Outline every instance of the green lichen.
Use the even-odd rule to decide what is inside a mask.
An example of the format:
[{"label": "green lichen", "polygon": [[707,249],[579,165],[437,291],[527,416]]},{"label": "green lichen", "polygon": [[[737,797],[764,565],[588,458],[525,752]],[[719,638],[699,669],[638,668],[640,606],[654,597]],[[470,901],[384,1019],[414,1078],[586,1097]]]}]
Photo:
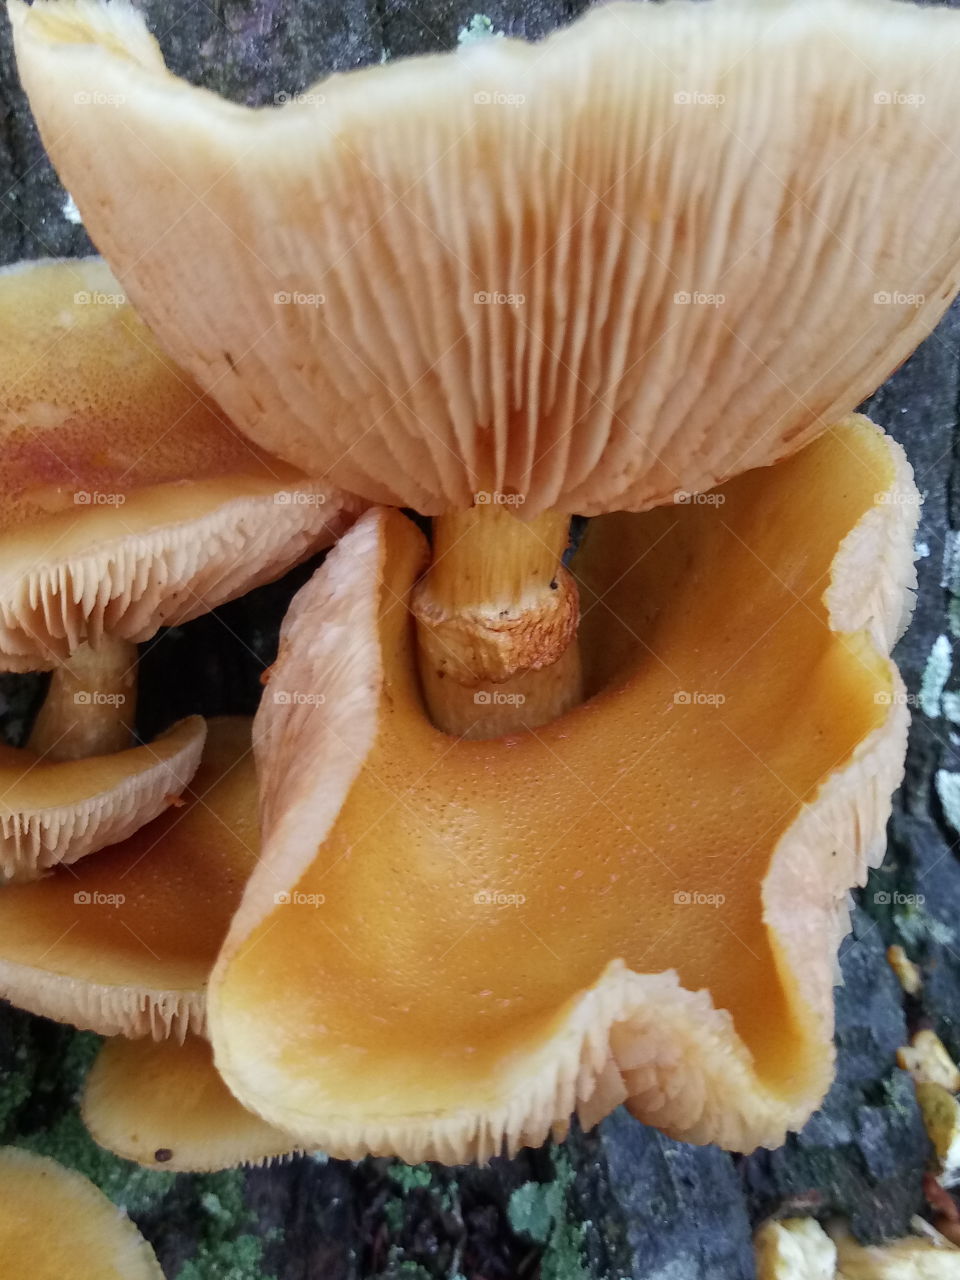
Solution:
[{"label": "green lichen", "polygon": [[495,38],[502,38],[504,33],[495,30],[493,22],[488,16],[480,14],[474,14],[470,20],[458,33],[458,43],[462,44],[480,40]]},{"label": "green lichen", "polygon": [[199,1188],[199,1204],[205,1215],[196,1252],[178,1271],[174,1280],[273,1280],[272,1273],[264,1271],[263,1254],[264,1245],[279,1234],[275,1230],[259,1237],[244,1229],[254,1223],[254,1216],[245,1203],[245,1173],[238,1168],[196,1178]]},{"label": "green lichen", "polygon": [[242,1234],[231,1240],[201,1244],[195,1255],[179,1269],[174,1280],[274,1280],[275,1272],[266,1273],[263,1268],[263,1240],[251,1234]]},{"label": "green lichen", "polygon": [[6,1060],[0,1082],[0,1138],[4,1134],[13,1117],[32,1092],[33,1082],[33,1073],[30,1056],[26,1046],[21,1044],[17,1046],[13,1052],[13,1062]]},{"label": "green lichen", "polygon": [[960,774],[954,773],[947,770],[939,770],[935,776],[935,786],[946,820],[955,831],[960,833]]},{"label": "green lichen", "polygon": [[951,944],[955,941],[954,934],[946,925],[930,916],[918,905],[910,905],[905,908],[894,912],[893,917],[896,928],[907,945],[912,948],[921,946],[925,941],[932,940],[943,945]]},{"label": "green lichen", "polygon": [[390,1177],[401,1189],[405,1194],[415,1189],[430,1187],[434,1180],[434,1176],[429,1166],[425,1165],[408,1165],[398,1161],[392,1164],[388,1172]]},{"label": "green lichen", "polygon": [[508,1206],[508,1218],[514,1231],[543,1246],[544,1250],[540,1265],[541,1280],[588,1280],[589,1274],[584,1265],[583,1248],[585,1225],[571,1217],[568,1206],[569,1195],[575,1176],[569,1157],[561,1146],[552,1149],[555,1178],[549,1183],[527,1183],[512,1193]]},{"label": "green lichen", "polygon": [[919,696],[920,707],[926,716],[937,719],[941,713],[940,699],[950,674],[952,659],[952,643],[946,635],[940,635],[934,643],[927,660],[922,678]]}]

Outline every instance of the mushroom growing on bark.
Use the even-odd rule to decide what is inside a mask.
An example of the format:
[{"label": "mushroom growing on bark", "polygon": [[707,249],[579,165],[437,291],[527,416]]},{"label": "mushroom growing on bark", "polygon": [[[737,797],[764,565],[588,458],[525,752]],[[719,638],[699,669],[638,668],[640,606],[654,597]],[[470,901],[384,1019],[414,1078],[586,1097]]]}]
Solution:
[{"label": "mushroom growing on bark", "polygon": [[248,718],[211,719],[203,758],[180,806],[173,807],[122,841],[73,866],[59,868],[41,880],[0,887],[0,994],[21,1008],[106,1035],[175,1037],[205,1030],[205,986],[211,968],[259,851],[256,788]]},{"label": "mushroom growing on bark", "polygon": [[248,718],[212,718],[202,760],[181,807],[172,808],[126,840],[73,867],[61,867],[41,881],[0,888],[0,993],[19,1007],[112,1037],[93,1066],[84,1093],[84,1117],[95,1139],[121,1156],[158,1168],[202,1171],[264,1161],[291,1153],[298,1144],[240,1106],[216,1072],[206,1040],[205,991],[209,973],[259,850],[256,789]]},{"label": "mushroom growing on bark", "polygon": [[94,260],[21,263],[0,275],[0,669],[54,671],[26,751],[4,749],[0,758],[0,874],[25,878],[123,839],[179,795],[198,764],[203,743],[203,722],[195,716],[158,744],[132,749],[137,642],[148,639],[162,626],[185,621],[277,575],[329,541],[346,526],[352,507],[327,486],[313,482],[250,444],[158,347],[103,262]]},{"label": "mushroom growing on bark", "polygon": [[[844,895],[880,850],[908,720],[890,649],[909,607],[917,493],[901,450],[852,410],[930,330],[957,289],[960,266],[959,14],[876,0],[606,6],[536,47],[505,40],[338,77],[282,109],[247,110],[175,79],[133,7],[76,0],[12,5],[17,59],[43,136],[91,234],[163,344],[259,445],[368,499],[434,516],[432,553],[411,521],[387,508],[365,514],[294,603],[255,729],[264,847],[213,973],[208,1016],[217,1065],[238,1099],[301,1140],[347,1156],[368,1151],[458,1161],[541,1140],[577,1110],[589,1122],[621,1102],[671,1134],[740,1148],[776,1143],[810,1114],[831,1079],[833,957],[846,921]],[[596,517],[570,570],[561,566],[572,512]]]}]

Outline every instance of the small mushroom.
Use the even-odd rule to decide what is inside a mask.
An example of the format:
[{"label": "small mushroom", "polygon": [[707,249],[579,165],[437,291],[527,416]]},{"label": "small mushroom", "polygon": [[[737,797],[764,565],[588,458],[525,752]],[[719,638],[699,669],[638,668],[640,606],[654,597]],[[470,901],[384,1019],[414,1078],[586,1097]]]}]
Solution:
[{"label": "small mushroom", "polygon": [[71,867],[62,867],[40,881],[0,887],[0,994],[24,1009],[108,1035],[171,1037],[182,1040],[187,1031],[203,1032],[206,981],[258,851],[256,788],[247,718],[212,718],[203,757],[182,806],[171,808],[124,840]]},{"label": "small mushroom", "polygon": [[786,463],[740,475],[705,503],[595,519],[572,569],[588,602],[581,639],[588,700],[537,732],[487,741],[456,740],[434,728],[423,711],[408,604],[427,552],[421,533],[399,513],[381,508],[362,517],[292,604],[253,734],[261,784],[262,851],[210,981],[209,1019],[217,1066],[239,1100],[307,1145],[352,1158],[364,1152],[457,1162],[540,1142],[578,1109],[589,1123],[623,1100],[637,1116],[675,1136],[742,1149],[777,1144],[817,1106],[832,1076],[833,955],[848,922],[843,896],[881,849],[890,795],[901,774],[907,719],[899,676],[887,655],[908,603],[917,494],[901,450],[863,418],[849,418]]},{"label": "small mushroom", "polygon": [[577,590],[560,564],[570,515],[647,509],[789,455],[856,406],[929,332],[960,284],[960,170],[957,12],[876,0],[602,6],[536,46],[509,40],[472,42],[456,52],[340,75],[284,107],[255,110],[227,102],[170,74],[140,12],[125,3],[11,1],[18,65],[45,143],[90,231],[161,342],[259,445],[366,498],[436,515],[434,563],[414,599],[425,693],[435,724],[458,736],[488,737],[548,722],[581,699]]},{"label": "small mushroom", "polygon": [[85,1124],[97,1143],[117,1155],[145,1166],[177,1172],[209,1172],[242,1165],[263,1164],[299,1153],[296,1141],[240,1106],[216,1070],[208,1041],[191,1034],[183,1041],[115,1038],[105,1043],[87,1077],[81,1101]]},{"label": "small mushroom", "polygon": [[29,749],[19,749],[0,744],[0,877],[34,879],[54,865],[72,863],[90,853],[121,841],[161,813],[183,792],[200,762],[206,731],[203,719],[196,715],[180,722],[150,744],[78,760],[52,761]]},{"label": "small mushroom", "polygon": [[153,1251],[129,1218],[85,1177],[49,1158],[11,1147],[0,1148],[0,1275],[15,1280],[163,1280],[163,1273]]},{"label": "small mushroom", "polygon": [[[137,825],[153,818],[181,791],[200,758],[202,723],[182,727],[177,741],[192,745],[172,759],[168,745],[156,751],[149,771],[150,749],[129,750],[135,703],[136,642],[152,637],[160,626],[185,621],[275,576],[333,538],[348,522],[350,507],[337,493],[274,461],[239,436],[222,414],[159,350],[102,261],[21,263],[0,276],[0,669],[55,671],[30,739],[30,753],[4,752],[0,872],[19,877],[39,874],[58,861],[71,861],[124,838]],[[57,761],[90,759],[89,767],[64,770]]]}]

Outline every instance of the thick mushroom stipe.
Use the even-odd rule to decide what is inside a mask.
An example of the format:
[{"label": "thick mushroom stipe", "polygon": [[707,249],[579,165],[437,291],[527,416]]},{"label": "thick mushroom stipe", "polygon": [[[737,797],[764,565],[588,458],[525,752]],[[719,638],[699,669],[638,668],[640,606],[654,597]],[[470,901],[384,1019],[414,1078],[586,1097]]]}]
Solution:
[{"label": "thick mushroom stipe", "polygon": [[201,716],[183,720],[149,744],[110,754],[54,763],[30,751],[0,744],[0,875],[17,880],[34,880],[58,865],[69,865],[107,846],[121,842],[176,802],[198,770],[207,730]]},{"label": "thick mushroom stipe", "polygon": [[0,667],[11,671],[53,668],[85,642],[97,647],[108,634],[135,643],[149,638],[163,625],[184,622],[270,579],[331,541],[348,524],[357,507],[329,487],[265,455],[242,436],[184,372],[163,354],[102,261],[22,263],[0,275]]},{"label": "thick mushroom stipe", "polygon": [[96,1143],[117,1155],[146,1167],[176,1172],[210,1172],[242,1165],[263,1165],[298,1153],[297,1142],[248,1111],[234,1098],[214,1066],[209,1042],[197,1036],[188,1036],[184,1042],[118,1039],[106,1041],[87,1077],[82,1098],[83,1118]]},{"label": "thick mushroom stipe", "polygon": [[438,515],[484,500],[522,499],[524,513],[641,510],[791,454],[870,394],[932,328],[960,284],[959,13],[884,0],[736,0],[604,5],[535,46],[505,39],[332,77],[281,108],[249,109],[171,76],[141,14],[129,4],[73,0],[10,4],[19,68],[44,140],[94,239],[163,345],[262,447],[367,499]]},{"label": "thick mushroom stipe", "polygon": [[786,463],[744,474],[702,502],[596,519],[575,564],[583,606],[582,645],[588,700],[546,727],[493,741],[457,741],[432,728],[421,701],[409,600],[427,552],[421,535],[400,513],[379,510],[363,516],[293,603],[254,733],[262,791],[263,850],[210,981],[209,1022],[217,1066],[238,1099],[303,1142],[349,1158],[368,1152],[458,1162],[540,1142],[576,1110],[590,1123],[624,1100],[637,1116],[680,1138],[741,1149],[777,1144],[819,1104],[832,1074],[832,991],[837,943],[848,926],[846,895],[881,849],[890,796],[901,775],[908,717],[900,679],[886,652],[909,600],[918,496],[901,449],[863,418],[850,418]]},{"label": "thick mushroom stipe", "polygon": [[[0,887],[0,995],[27,1010],[106,1035],[182,1039],[189,1031],[202,1032],[205,1024],[205,986],[215,958],[259,849],[255,780],[248,719],[211,719],[203,758],[180,807],[173,807],[119,843],[37,882]],[[51,768],[82,769],[90,761]]]},{"label": "thick mushroom stipe", "polygon": [[123,1211],[86,1178],[51,1159],[12,1147],[0,1148],[0,1275],[15,1280],[164,1280],[163,1273],[152,1249]]}]

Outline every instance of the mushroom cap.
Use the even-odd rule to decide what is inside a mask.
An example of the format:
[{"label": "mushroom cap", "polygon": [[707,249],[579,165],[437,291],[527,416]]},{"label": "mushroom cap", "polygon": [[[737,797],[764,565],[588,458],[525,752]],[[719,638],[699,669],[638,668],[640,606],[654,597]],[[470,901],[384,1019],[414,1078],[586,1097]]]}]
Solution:
[{"label": "mushroom cap", "polygon": [[434,729],[422,708],[408,600],[426,551],[420,533],[399,513],[380,510],[364,515],[292,604],[253,734],[261,784],[262,853],[210,980],[208,1017],[217,1066],[240,1101],[306,1143],[349,1158],[365,1152],[458,1162],[541,1141],[576,1109],[589,1124],[624,1100],[636,1115],[675,1136],[740,1149],[777,1144],[817,1106],[831,1078],[835,949],[848,924],[844,896],[882,849],[890,794],[901,776],[908,717],[897,671],[886,655],[914,579],[909,555],[919,499],[902,451],[864,418],[849,418],[787,462],[741,475],[704,502],[597,518],[574,564],[585,608],[581,636],[589,699],[543,728],[491,741],[455,740]]},{"label": "mushroom cap", "polygon": [[72,867],[62,867],[42,881],[0,887],[0,995],[29,1011],[109,1035],[179,1037],[204,1027],[205,983],[258,850],[255,776],[247,717],[210,719],[203,757],[181,807],[172,808],[119,843]]},{"label": "mushroom cap", "polygon": [[201,758],[207,728],[202,717],[193,716],[181,721],[148,745],[84,759],[50,762],[30,751],[0,744],[0,875],[16,879],[35,879],[55,865],[72,863],[111,844],[122,841],[163,812],[179,796],[195,774]]},{"label": "mushroom cap", "polygon": [[163,1273],[152,1249],[126,1214],[85,1177],[51,1159],[12,1147],[0,1148],[0,1272],[12,1280],[28,1277],[38,1280],[163,1280]]},{"label": "mushroom cap", "polygon": [[244,1165],[259,1165],[298,1153],[296,1141],[245,1109],[232,1095],[214,1065],[209,1042],[191,1034],[184,1042],[115,1038],[104,1043],[88,1075],[82,1098],[83,1118],[96,1143],[117,1155],[145,1166],[175,1172],[208,1172]]},{"label": "mushroom cap", "polygon": [[18,66],[46,144],[93,237],[163,344],[251,437],[275,453],[368,499],[433,514],[470,505],[481,491],[520,496],[526,512],[640,510],[790,454],[870,393],[930,330],[957,289],[960,258],[959,14],[884,0],[735,0],[605,5],[536,46],[505,39],[335,76],[280,108],[248,109],[174,78],[134,7],[74,0],[26,5],[11,0]]},{"label": "mushroom cap", "polygon": [[149,638],[160,626],[183,622],[271,578],[330,541],[346,525],[351,507],[340,494],[269,457],[246,440],[159,348],[101,259],[20,264],[0,275],[0,669],[29,670],[53,666],[87,640],[95,645],[105,631],[135,642]]}]

